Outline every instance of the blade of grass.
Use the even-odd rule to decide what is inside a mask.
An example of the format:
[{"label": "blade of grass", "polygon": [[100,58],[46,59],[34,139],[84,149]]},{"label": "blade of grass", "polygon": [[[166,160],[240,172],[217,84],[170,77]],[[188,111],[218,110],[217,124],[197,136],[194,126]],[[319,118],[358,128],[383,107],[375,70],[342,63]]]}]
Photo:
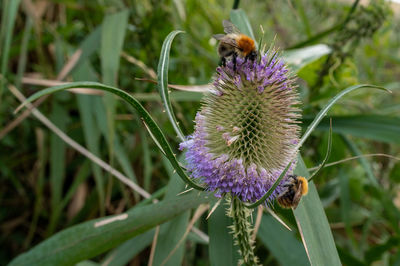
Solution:
[{"label": "blade of grass", "polygon": [[[126,27],[128,19],[128,10],[124,10],[117,13],[109,14],[105,16],[102,25],[102,29],[100,51],[101,70],[103,83],[113,86],[117,85],[120,56],[119,55],[122,50],[123,42],[125,35]],[[105,121],[107,125],[107,130],[104,132],[107,143],[109,159],[109,164],[114,166],[115,146],[115,125],[116,99],[114,95],[106,94],[102,98],[105,109],[106,110]],[[109,175],[106,190],[106,205],[110,204],[111,193],[113,184],[112,180]]]},{"label": "blade of grass", "polygon": [[194,188],[201,190],[205,190],[203,187],[193,182],[186,174],[179,164],[174,153],[173,152],[162,131],[154,121],[150,115],[138,101],[129,94],[117,88],[112,87],[104,85],[100,83],[92,82],[74,82],[72,83],[53,87],[42,90],[32,95],[23,103],[18,107],[16,111],[17,111],[29,103],[45,95],[64,90],[72,88],[90,88],[102,90],[110,92],[122,98],[128,103],[136,110],[147,127],[152,136],[154,136],[156,141],[160,144],[161,151],[166,155],[170,162],[176,170],[180,177],[188,184]]},{"label": "blade of grass", "polygon": [[[368,178],[371,184],[377,187],[379,187],[379,185],[376,177],[374,173],[373,172],[372,168],[368,161],[363,157],[361,157],[358,159],[363,168],[364,168]],[[354,142],[353,142],[348,138],[344,136],[342,136],[342,138],[344,142],[352,153],[354,155],[359,156],[362,154]]]},{"label": "blade of grass", "polygon": [[100,264],[96,262],[88,260],[84,260],[86,261],[82,261],[76,264],[75,266],[100,266]]},{"label": "blade of grass", "polygon": [[161,265],[171,264],[170,260],[171,258],[175,253],[177,251],[180,249],[184,250],[186,246],[182,246],[187,237],[194,225],[208,209],[209,208],[208,204],[203,204],[198,207],[194,213],[192,218],[186,227],[183,235],[179,240],[172,250],[164,260],[162,264]]},{"label": "blade of grass", "polygon": [[[100,150],[100,134],[96,122],[95,117],[97,113],[96,107],[95,103],[99,101],[99,97],[93,97],[86,95],[77,95],[77,99],[81,122],[85,141],[87,147],[89,151],[98,157],[102,156],[101,155]],[[96,190],[98,194],[98,205],[100,209],[100,212],[103,216],[105,212],[105,200],[104,177],[100,167],[96,163],[92,162],[91,165],[95,181],[96,186]],[[81,63],[72,74],[73,80],[80,80],[84,79],[97,81],[97,78],[93,70],[89,61],[82,61]]]},{"label": "blade of grass", "polygon": [[42,205],[43,207],[43,201],[45,197],[44,194],[44,189],[46,165],[48,157],[45,141],[45,132],[41,129],[36,129],[36,139],[38,155],[38,177],[35,183],[35,200],[33,210],[33,214],[27,235],[24,242],[24,247],[25,249],[29,247],[34,236],[36,231],[40,215],[43,210]]},{"label": "blade of grass", "polygon": [[[51,198],[51,205],[52,211],[50,217],[50,221],[47,230],[47,236],[52,235],[57,226],[62,210],[58,207],[63,197],[63,187],[65,178],[66,166],[66,147],[65,142],[52,132],[50,142],[50,176]],[[62,131],[65,132],[67,127],[68,119],[68,115],[65,108],[58,103],[54,101],[52,112],[50,118],[55,125]]]},{"label": "blade of grass", "polygon": [[[116,86],[118,83],[118,73],[120,61],[120,53],[121,53],[127,25],[128,21],[129,10],[126,9],[117,13],[106,15],[103,22],[102,29],[100,53],[102,80],[103,83],[111,86]],[[115,123],[116,101],[115,96],[110,94],[105,94],[103,98],[104,104],[106,111],[107,131],[105,136],[107,141],[110,166],[114,164],[114,155],[115,149],[114,145],[115,141]],[[108,192],[111,191],[112,183],[110,178],[108,185]],[[109,192],[107,194],[106,199],[110,199]]]},{"label": "blade of grass", "polygon": [[[119,137],[116,136],[114,144],[115,151],[115,155],[118,162],[123,171],[133,182],[138,183],[138,181],[134,172],[132,168],[131,163],[120,141]],[[136,201],[139,201],[139,195],[135,192],[134,191],[134,196]],[[148,191],[147,189],[144,190]]]},{"label": "blade of grass", "polygon": [[352,229],[351,220],[350,213],[351,215],[352,205],[350,196],[350,192],[349,185],[350,187],[348,175],[342,167],[339,171],[339,175],[340,197],[340,211],[341,219],[345,226],[345,231],[347,235],[347,240],[346,238],[347,246],[352,248],[350,250],[358,249],[359,246],[355,238]]},{"label": "blade of grass", "polygon": [[26,68],[27,56],[28,46],[31,36],[31,34],[33,26],[33,20],[29,18],[27,18],[25,26],[20,50],[20,54],[18,62],[17,76],[16,81],[16,87],[20,89],[22,81],[22,75],[23,77]]},{"label": "blade of grass", "polygon": [[158,82],[158,88],[165,110],[170,121],[174,129],[180,140],[180,141],[184,141],[185,137],[180,128],[173,111],[169,96],[168,85],[168,69],[170,50],[172,42],[174,38],[177,34],[182,33],[182,31],[173,31],[166,37],[163,43],[162,47],[158,66],[157,70]]},{"label": "blade of grass", "polygon": [[305,31],[308,38],[312,36],[312,34],[310,24],[308,19],[307,16],[306,12],[303,5],[302,0],[295,0],[296,6],[299,12],[300,17],[302,21],[304,28]]},{"label": "blade of grass", "polygon": [[[175,218],[162,225],[161,225],[154,256],[153,265],[168,265],[172,266],[177,265],[181,265],[182,263],[184,252],[184,247],[180,246],[175,253],[171,257],[170,254],[175,246],[179,243],[180,239],[184,236],[185,230],[188,224],[189,220],[190,212],[188,211],[183,213]],[[164,157],[163,159],[163,164],[170,179],[167,187],[167,191],[165,195],[165,200],[176,198],[176,195],[184,189],[185,184],[177,175],[174,171],[170,164],[169,165]]]},{"label": "blade of grass", "polygon": [[[3,0],[2,7],[2,21],[0,35],[1,60],[1,76],[6,77],[8,66],[8,62],[9,54],[12,38],[16,16],[21,0]],[[2,96],[5,84],[5,81],[2,77],[0,80],[0,106],[2,101]],[[0,116],[0,124],[2,122]]]},{"label": "blade of grass", "polygon": [[142,145],[141,146],[143,150],[142,154],[143,162],[143,186],[145,190],[149,191],[150,189],[151,180],[152,176],[152,163],[149,145],[146,134],[144,129],[140,128],[139,131],[141,141],[140,141]]},{"label": "blade of grass", "polygon": [[[297,208],[293,211],[295,216],[296,220],[302,239],[305,248],[311,265],[341,265],[332,234],[327,218],[320,200],[315,186],[313,182],[309,182],[309,191],[307,195],[302,198],[300,203]],[[294,173],[301,176],[309,177],[307,169],[301,157],[299,157],[296,169],[295,169]]]},{"label": "blade of grass", "polygon": [[102,261],[101,265],[105,266],[109,265],[116,266],[122,266],[129,265],[129,262],[144,249],[151,244],[155,230],[153,229],[128,240],[107,254],[107,255]]},{"label": "blade of grass", "polygon": [[65,208],[71,199],[74,195],[78,188],[89,176],[89,160],[85,160],[75,176],[73,181],[71,185],[69,186],[68,190],[62,200],[59,207],[61,210]]},{"label": "blade of grass", "polygon": [[70,74],[75,74],[75,72],[79,67],[82,63],[86,62],[100,47],[101,43],[102,29],[102,25],[101,25],[95,28],[79,45],[79,49],[81,52],[80,56],[76,64],[70,70]]},{"label": "blade of grass", "polygon": [[286,49],[292,49],[304,47],[315,43],[320,40],[324,37],[340,29],[341,29],[347,24],[355,10],[359,2],[359,0],[355,0],[351,8],[347,14],[344,20],[328,29],[317,34],[311,37],[306,40],[292,46]]},{"label": "blade of grass", "polygon": [[[384,157],[390,159],[398,161],[400,161],[400,157],[396,157],[388,154],[379,153],[375,153],[373,154],[361,154],[357,156],[353,156],[340,160],[325,164],[324,168],[327,167],[333,166],[339,164],[352,161],[352,160],[356,160],[360,158],[380,157]],[[309,171],[315,171],[318,167],[319,166],[315,167],[308,168]]]},{"label": "blade of grass", "polygon": [[230,19],[233,24],[235,24],[240,31],[250,37],[254,40],[255,40],[255,38],[251,25],[247,16],[245,12],[241,9],[232,9],[230,13]]},{"label": "blade of grass", "polygon": [[258,236],[263,244],[264,244],[279,263],[279,264],[284,266],[299,265],[309,265],[309,263],[306,252],[302,244],[296,237],[294,232],[289,231],[285,228],[277,221],[270,215],[264,214],[262,220],[259,231]]},{"label": "blade of grass", "polygon": [[307,65],[332,52],[332,49],[328,46],[324,44],[316,44],[318,45],[308,46],[304,48],[296,49],[283,52],[283,61],[290,65],[291,70],[298,73],[301,69]]},{"label": "blade of grass", "polygon": [[[106,16],[103,22],[101,36],[100,56],[102,72],[102,83],[112,86],[117,86],[117,77],[119,68],[120,56],[122,49],[129,14],[128,9],[120,12]],[[105,95],[105,101],[109,126],[109,133],[111,137],[114,131],[114,126],[112,121],[114,121],[113,114],[115,111],[115,101],[112,95]],[[113,146],[113,137],[109,141],[109,146]]]},{"label": "blade of grass", "polygon": [[[96,99],[90,96],[86,95],[77,95],[77,99],[80,116],[82,123],[82,127],[84,135],[85,142],[90,152],[99,157],[101,156],[100,149],[100,134],[96,129],[97,127],[95,123],[94,116],[94,104],[93,104]],[[91,163],[91,166],[96,184],[96,189],[98,193],[98,197],[100,210],[104,210],[105,193],[104,190],[104,177],[99,166],[95,163]]]},{"label": "blade of grass", "polygon": [[[225,214],[226,210],[226,204],[220,204],[217,208],[212,214],[208,220],[209,244],[209,253],[210,265],[214,266],[227,265],[238,265],[238,261],[240,257],[238,250],[238,247],[234,245],[233,237],[228,227],[232,224],[232,220]],[[216,203],[210,203],[211,207]]]},{"label": "blade of grass", "polygon": [[73,226],[58,233],[38,245],[29,251],[20,255],[12,261],[9,265],[72,265],[82,260],[89,259],[106,251],[131,238],[141,234],[156,226],[165,222],[188,210],[196,207],[202,203],[207,203],[206,194],[191,193],[191,194],[147,206],[133,208],[123,214],[97,219]]},{"label": "blade of grass", "polygon": [[[335,125],[333,131],[340,134],[351,135],[357,137],[366,138],[378,141],[389,143],[400,144],[400,118],[381,115],[352,115],[350,116],[333,116],[332,119],[334,119]],[[321,130],[329,130],[329,123],[327,119],[323,119],[316,129]],[[304,124],[306,125],[310,123],[311,119],[303,119]]]}]

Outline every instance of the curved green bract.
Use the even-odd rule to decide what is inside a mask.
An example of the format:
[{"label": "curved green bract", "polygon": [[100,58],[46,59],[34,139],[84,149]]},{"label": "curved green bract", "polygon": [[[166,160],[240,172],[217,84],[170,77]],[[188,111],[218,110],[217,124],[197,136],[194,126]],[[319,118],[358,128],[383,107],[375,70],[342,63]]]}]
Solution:
[{"label": "curved green bract", "polygon": [[183,181],[190,185],[192,187],[199,190],[205,190],[205,188],[195,183],[188,177],[184,171],[180,166],[172,150],[163,133],[147,111],[144,108],[136,99],[126,92],[117,88],[105,85],[100,83],[94,82],[73,82],[68,84],[57,86],[51,87],[40,91],[36,93],[31,96],[17,108],[17,110],[29,103],[34,101],[39,98],[45,95],[64,90],[68,89],[79,88],[89,88],[101,90],[110,92],[120,97],[130,104],[138,113],[145,124],[151,136],[155,138],[156,143],[158,143],[161,150],[164,153]]},{"label": "curved green bract", "polygon": [[247,208],[254,208],[265,202],[266,200],[272,193],[279,184],[282,179],[286,174],[292,164],[292,162],[290,162],[275,182],[267,192],[258,200],[252,204],[249,205],[245,204],[243,205]]},{"label": "curved green bract", "polygon": [[318,167],[312,174],[308,180],[308,182],[312,181],[312,180],[320,171],[325,165],[330,156],[331,152],[332,140],[332,118],[330,121],[329,137],[328,140],[328,145],[326,154],[324,159]]},{"label": "curved green bract", "polygon": [[359,84],[361,85],[357,85],[349,87],[342,91],[329,101],[327,105],[319,112],[313,121],[309,126],[306,131],[303,135],[296,147],[296,149],[299,149],[304,143],[310,135],[314,129],[315,129],[332,106],[341,98],[345,95],[355,90],[362,88],[374,88],[391,92],[391,91],[385,88],[378,86],[366,84]]},{"label": "curved green bract", "polygon": [[169,55],[172,42],[175,36],[180,33],[183,33],[183,31],[174,30],[165,39],[162,46],[157,72],[158,80],[158,89],[164,106],[169,119],[174,129],[181,141],[185,141],[185,137],[179,126],[173,111],[169,96],[168,85],[168,73]]}]

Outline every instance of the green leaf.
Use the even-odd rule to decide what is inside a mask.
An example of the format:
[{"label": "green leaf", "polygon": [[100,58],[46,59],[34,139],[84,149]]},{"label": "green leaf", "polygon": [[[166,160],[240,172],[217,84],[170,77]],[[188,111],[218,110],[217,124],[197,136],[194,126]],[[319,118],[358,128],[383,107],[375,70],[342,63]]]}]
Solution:
[{"label": "green leaf", "polygon": [[[51,201],[52,211],[50,216],[50,220],[49,224],[47,228],[47,235],[52,235],[54,231],[57,227],[60,216],[62,213],[60,206],[63,196],[63,189],[65,177],[66,169],[66,145],[64,141],[59,138],[56,134],[52,133],[50,141],[50,171],[51,197]],[[53,123],[60,128],[61,131],[65,132],[68,121],[68,114],[65,108],[60,104],[62,103],[54,102],[52,112],[50,117]]]},{"label": "green leaf", "polygon": [[31,34],[33,26],[33,21],[31,18],[27,18],[23,34],[18,63],[17,73],[16,82],[15,84],[17,88],[21,88],[22,77],[24,74],[26,70],[26,65],[28,57],[28,48],[31,38]]},{"label": "green leaf", "polygon": [[[311,265],[341,265],[341,264],[328,221],[314,183],[310,181],[309,186],[309,191],[307,195],[302,197],[299,205],[294,211],[294,213],[301,236]],[[309,177],[309,174],[305,165],[301,157],[299,155],[298,163],[294,173],[301,176]]]},{"label": "green leaf", "polygon": [[[65,177],[65,170],[66,166],[65,164],[66,146],[65,142],[60,139],[56,134],[51,134],[50,157],[50,181],[51,185],[52,197],[51,204],[54,209],[60,202],[63,196],[62,190]],[[54,124],[65,133],[68,120],[68,114],[65,109],[60,103],[54,103],[50,118]]]},{"label": "green leaf", "polygon": [[156,230],[152,229],[131,239],[128,240],[116,248],[107,255],[102,261],[102,265],[123,266],[128,265],[131,260],[138,254],[148,246],[152,243],[155,231]]},{"label": "green leaf", "polygon": [[[208,231],[210,240],[209,247],[209,251],[210,265],[214,266],[227,265],[238,265],[238,261],[240,257],[238,250],[238,246],[234,245],[234,240],[231,231],[228,226],[232,225],[232,219],[226,215],[226,205],[222,202],[215,210],[211,215],[208,220]],[[211,203],[215,205],[215,202]]]},{"label": "green leaf", "polygon": [[156,204],[140,207],[135,207],[123,214],[110,216],[93,220],[71,227],[60,232],[36,246],[28,252],[22,254],[13,260],[9,265],[71,265],[83,260],[91,258],[104,252],[133,237],[141,234],[156,226],[165,222],[190,209],[197,207],[199,204],[207,202],[206,193],[200,194],[196,192],[169,200],[163,201]]},{"label": "green leaf", "polygon": [[84,261],[82,261],[76,264],[75,266],[100,266],[100,264],[92,261],[86,260]]},{"label": "green leaf", "polygon": [[348,249],[341,248],[339,245],[337,248],[340,256],[340,258],[343,263],[343,265],[360,266],[365,266],[368,265],[364,263],[357,258],[356,258],[351,254],[350,253]]},{"label": "green leaf", "polygon": [[[81,122],[84,135],[84,139],[88,150],[100,158],[100,131],[97,127],[95,118],[98,113],[96,109],[96,103],[101,102],[101,98],[88,95],[77,95],[77,99]],[[100,166],[93,162],[91,162],[91,166],[98,195],[98,204],[100,208],[100,213],[104,214],[105,210],[105,200],[104,177],[102,172]],[[87,60],[82,62],[76,69],[77,71],[73,72],[72,77],[76,80],[85,80],[85,79],[97,81],[97,77],[93,72],[89,61]],[[82,43],[84,43],[89,40],[91,35]],[[81,47],[86,46],[82,44]]]},{"label": "green leaf", "polygon": [[[358,158],[358,159],[365,171],[370,181],[370,183],[377,187],[379,187],[379,184],[375,175],[373,172],[372,168],[367,159],[363,157]],[[353,142],[348,138],[344,136],[342,136],[342,138],[344,142],[348,147],[354,156],[360,156],[363,154],[362,153],[358,148],[354,142]]]},{"label": "green leaf", "polygon": [[[178,216],[164,224],[160,226],[160,232],[157,240],[157,244],[155,252],[154,261],[154,265],[168,265],[172,266],[177,265],[182,265],[182,263],[184,252],[184,244],[178,247],[171,257],[170,255],[171,251],[173,251],[180,240],[183,236],[186,230],[189,221],[190,213],[191,212],[187,211]],[[174,170],[166,161],[164,158],[163,163],[170,179],[164,200],[175,198],[177,194],[183,190],[186,184],[174,173]]]},{"label": "green leaf", "polygon": [[297,239],[295,233],[290,231],[283,227],[283,225],[270,215],[263,214],[262,220],[260,226],[257,236],[268,249],[279,263],[279,264],[284,266],[299,265],[310,265],[304,247],[301,242]]},{"label": "green leaf", "polygon": [[[332,118],[334,123],[333,132],[347,135],[351,135],[357,137],[365,138],[388,143],[400,144],[400,118],[380,115],[352,115],[350,116],[333,116]],[[327,119],[323,119],[316,129],[321,130],[329,130],[329,122]],[[303,119],[304,124],[306,125],[310,123],[311,119]]]},{"label": "green leaf", "polygon": [[[16,14],[21,0],[4,0],[2,4],[2,11],[1,30],[0,34],[1,62],[1,76],[5,78],[8,67],[8,60],[12,37],[14,26],[16,19]],[[4,87],[4,78],[0,78],[0,105],[1,101],[2,94]],[[0,123],[2,122],[0,119]]]},{"label": "green leaf", "polygon": [[328,54],[333,50],[328,46],[324,44],[316,44],[318,45],[309,46],[304,48],[289,50],[283,52],[283,58],[284,62],[288,63],[292,71],[297,72],[307,65],[311,63]]},{"label": "green leaf", "polygon": [[117,88],[109,86],[104,85],[100,83],[92,82],[74,82],[68,84],[52,87],[40,91],[36,93],[31,96],[23,103],[17,109],[17,111],[28,103],[29,103],[45,95],[64,90],[68,89],[77,88],[90,88],[102,90],[110,92],[120,97],[130,104],[138,113],[145,124],[150,134],[159,145],[160,150],[163,152],[179,175],[184,181],[195,189],[204,190],[203,187],[195,183],[187,176],[185,172],[180,166],[177,160],[175,155],[172,150],[163,133],[150,115],[138,101],[129,94]]},{"label": "green leaf", "polygon": [[397,247],[397,249],[400,245],[400,237],[398,236],[392,236],[383,243],[376,245],[372,247],[366,252],[365,257],[366,260],[368,264],[369,265],[373,264],[372,262],[376,261],[382,257],[384,252],[390,252]]},{"label": "green leaf", "polygon": [[122,49],[124,39],[127,26],[129,11],[125,10],[114,14],[111,14],[106,16],[103,22],[101,36],[101,48],[100,53],[102,72],[103,82],[108,85],[115,86],[117,83],[117,76],[119,68],[120,56]]},{"label": "green leaf", "polygon": [[245,12],[241,9],[232,9],[230,13],[230,19],[233,24],[235,24],[238,29],[243,33],[255,40],[255,38],[251,25],[247,16]]},{"label": "green leaf", "polygon": [[[129,11],[125,10],[114,14],[107,15],[104,19],[102,27],[101,45],[100,54],[102,74],[102,83],[112,86],[117,85],[120,56],[122,49],[125,33],[127,27]],[[107,131],[106,136],[111,164],[113,164],[115,133],[115,123],[116,101],[114,95],[106,94],[103,99],[106,110]]]},{"label": "green leaf", "polygon": [[182,33],[182,31],[176,31],[178,30],[172,32],[166,37],[162,46],[157,72],[158,80],[158,89],[165,109],[168,117],[174,129],[181,141],[185,141],[185,137],[179,126],[173,111],[171,103],[169,98],[168,81],[168,73],[169,57],[171,45],[174,38],[177,34]]},{"label": "green leaf", "polygon": [[357,241],[354,236],[352,228],[351,219],[351,214],[354,209],[352,205],[350,194],[350,188],[349,177],[346,172],[343,168],[341,168],[338,175],[339,179],[340,191],[340,207],[341,221],[343,221],[345,226],[345,231],[347,235],[348,239],[347,244],[351,248],[359,250]]},{"label": "green leaf", "polygon": [[100,48],[102,28],[102,26],[98,26],[88,35],[80,45],[79,48],[82,51],[80,56],[77,62],[73,68],[70,71],[71,74],[74,74],[79,71],[80,66],[90,58],[90,56]]}]

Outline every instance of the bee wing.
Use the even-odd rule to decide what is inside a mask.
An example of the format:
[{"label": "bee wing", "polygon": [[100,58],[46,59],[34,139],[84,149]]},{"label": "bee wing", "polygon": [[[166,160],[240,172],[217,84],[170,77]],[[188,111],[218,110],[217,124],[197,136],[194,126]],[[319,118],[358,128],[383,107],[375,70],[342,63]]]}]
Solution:
[{"label": "bee wing", "polygon": [[239,48],[235,39],[228,36],[229,35],[221,34],[216,34],[212,36],[217,40],[218,40],[223,43],[231,46],[237,48]]},{"label": "bee wing", "polygon": [[235,33],[233,34],[238,34],[242,33],[240,31],[234,24],[227,20],[223,20],[223,22],[224,32],[228,34]]},{"label": "bee wing", "polygon": [[214,34],[213,37],[214,38],[217,40],[221,41],[226,35],[224,34]]},{"label": "bee wing", "polygon": [[298,189],[297,189],[293,198],[293,208],[296,209],[299,203],[302,196],[302,184],[300,181],[299,185]]}]

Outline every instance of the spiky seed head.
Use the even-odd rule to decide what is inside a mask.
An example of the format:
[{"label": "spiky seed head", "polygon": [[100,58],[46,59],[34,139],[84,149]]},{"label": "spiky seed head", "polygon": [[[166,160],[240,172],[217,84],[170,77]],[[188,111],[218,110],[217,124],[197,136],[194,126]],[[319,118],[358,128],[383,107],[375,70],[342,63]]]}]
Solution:
[{"label": "spiky seed head", "polygon": [[[236,68],[231,61],[223,67],[218,67],[212,91],[204,97],[201,109],[196,116],[196,124],[194,133],[184,142],[180,144],[180,149],[187,149],[186,156],[189,171],[194,178],[201,179],[207,186],[210,191],[216,191],[217,196],[227,193],[237,196],[243,201],[254,202],[265,194],[282,172],[289,162],[295,158],[296,154],[295,146],[298,142],[300,129],[298,124],[300,116],[298,94],[291,75],[285,65],[274,50],[270,49],[257,60],[253,61],[237,58]],[[272,200],[284,190],[281,184],[268,199]],[[292,173],[293,164],[287,175]]]}]

